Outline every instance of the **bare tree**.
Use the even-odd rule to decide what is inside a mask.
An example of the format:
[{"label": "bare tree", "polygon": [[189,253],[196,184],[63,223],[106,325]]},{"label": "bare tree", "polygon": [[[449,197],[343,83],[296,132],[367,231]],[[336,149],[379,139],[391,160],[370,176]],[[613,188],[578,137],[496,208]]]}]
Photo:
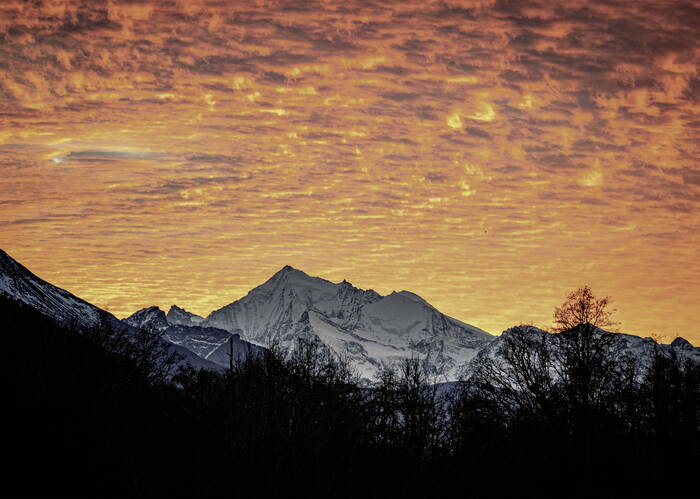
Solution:
[{"label": "bare tree", "polygon": [[109,315],[102,315],[99,323],[94,326],[82,329],[83,335],[95,344],[111,353],[125,357],[131,360],[135,369],[134,374],[144,375],[151,383],[162,383],[171,379],[177,372],[183,358],[173,347],[173,345],[161,337],[158,331],[141,328],[132,328],[127,326]]},{"label": "bare tree", "polygon": [[669,339],[665,334],[659,333],[653,333],[649,336],[655,343],[660,345],[665,343],[666,342],[670,343]]},{"label": "bare tree", "polygon": [[619,323],[612,320],[612,314],[617,310],[609,308],[613,300],[608,296],[600,298],[596,298],[593,294],[590,287],[586,285],[568,294],[566,300],[561,306],[556,308],[554,314],[554,321],[555,325],[552,330],[559,333],[573,328],[582,324],[588,324],[594,327],[604,328],[618,325]]},{"label": "bare tree", "polygon": [[529,326],[517,326],[504,335],[502,343],[496,352],[482,351],[473,362],[473,371],[469,388],[483,400],[487,400],[493,403],[490,407],[498,411],[493,415],[503,421],[512,420],[525,414],[538,414],[542,419],[550,417],[552,398],[556,384],[552,343],[553,335]]}]

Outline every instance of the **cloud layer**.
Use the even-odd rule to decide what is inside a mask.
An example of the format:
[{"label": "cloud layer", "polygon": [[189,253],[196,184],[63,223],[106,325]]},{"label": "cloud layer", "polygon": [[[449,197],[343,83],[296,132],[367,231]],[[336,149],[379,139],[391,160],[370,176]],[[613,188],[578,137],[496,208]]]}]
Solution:
[{"label": "cloud layer", "polygon": [[234,299],[287,263],[324,277],[384,291],[409,288],[456,317],[494,332],[519,322],[549,323],[552,309],[572,287],[585,283],[616,298],[624,331],[686,335],[698,344],[693,313],[700,295],[700,146],[699,10],[692,2],[490,1],[346,1],[169,2],[4,2],[0,8],[0,231],[2,246],[42,275],[122,315],[146,305],[177,302],[203,314]]}]

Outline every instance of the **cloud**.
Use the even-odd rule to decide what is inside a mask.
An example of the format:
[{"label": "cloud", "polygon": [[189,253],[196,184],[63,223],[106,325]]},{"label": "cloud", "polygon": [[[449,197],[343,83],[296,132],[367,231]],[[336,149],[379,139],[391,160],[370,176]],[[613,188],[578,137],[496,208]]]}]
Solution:
[{"label": "cloud", "polygon": [[[693,248],[698,246],[700,197],[697,133],[700,113],[699,40],[695,33],[700,9],[691,1],[617,3],[577,0],[553,6],[549,1],[344,2],[88,1],[72,0],[58,3],[6,1],[0,19],[0,113],[6,126],[0,133],[0,218],[6,222],[3,235],[40,267],[126,314],[144,301],[171,303],[180,292],[181,278],[162,278],[161,268],[192,275],[194,289],[211,290],[184,303],[202,314],[220,305],[264,278],[267,270],[293,260],[313,274],[351,267],[355,275],[326,274],[370,287],[410,288],[453,315],[495,331],[537,313],[544,322],[566,288],[586,278],[616,296],[635,329],[688,328],[692,322],[687,311],[667,302],[669,316],[647,317],[630,290],[662,273],[676,280],[663,296],[700,295]],[[512,302],[510,291],[532,292],[532,267],[548,289],[501,315],[487,312],[496,303]],[[110,286],[87,273],[86,259],[102,265],[105,277],[131,280],[129,286]],[[663,259],[642,234],[669,233]],[[158,278],[163,291],[150,289],[148,297],[130,291]],[[587,263],[587,274],[577,264],[603,248],[616,248]],[[110,263],[117,253],[130,261],[132,270]],[[58,221],[45,217],[47,213],[80,214]],[[611,212],[620,224],[612,226],[601,212]],[[55,265],[44,254],[53,247]]]},{"label": "cloud", "polygon": [[72,151],[67,154],[53,156],[52,159],[55,163],[76,162],[107,162],[129,160],[163,160],[168,156],[161,153],[142,151],[120,151],[98,150],[87,150],[85,151]]}]

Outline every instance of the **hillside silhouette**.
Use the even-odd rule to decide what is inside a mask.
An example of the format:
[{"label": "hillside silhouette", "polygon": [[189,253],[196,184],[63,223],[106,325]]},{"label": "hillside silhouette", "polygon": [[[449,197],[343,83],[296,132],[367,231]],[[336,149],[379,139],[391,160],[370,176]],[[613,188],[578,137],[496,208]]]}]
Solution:
[{"label": "hillside silhouette", "polygon": [[[368,387],[317,344],[301,344],[290,357],[275,349],[222,372],[184,368],[169,380],[157,362],[139,362],[131,353],[109,351],[117,331],[73,329],[59,325],[33,308],[0,295],[0,316],[3,320],[12,383],[7,450],[12,457],[9,485],[23,494],[130,497],[197,497],[234,496],[252,491],[259,494],[303,493],[310,497],[409,497],[446,490],[502,490],[507,483],[493,480],[496,475],[542,487],[595,472],[597,478],[652,469],[657,477],[682,472],[698,462],[699,365],[660,350],[650,370],[637,371],[633,359],[617,357],[614,345],[588,336],[594,329],[583,326],[557,335],[558,353],[524,328],[511,332],[503,346],[505,363],[497,366],[484,357],[476,378],[450,385],[431,385],[418,362],[407,359],[398,371],[386,371],[376,385]],[[559,379],[548,372],[554,367],[565,369]]]}]

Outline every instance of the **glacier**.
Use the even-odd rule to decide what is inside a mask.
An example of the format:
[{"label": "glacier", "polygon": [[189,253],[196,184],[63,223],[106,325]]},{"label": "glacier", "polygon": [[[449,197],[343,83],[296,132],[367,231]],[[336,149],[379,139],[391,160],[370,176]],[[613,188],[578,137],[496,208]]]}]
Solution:
[{"label": "glacier", "polygon": [[396,367],[404,358],[416,358],[435,382],[456,380],[460,376],[462,367],[486,344],[494,338],[490,333],[443,314],[416,294],[407,291],[393,292],[384,297],[373,290],[364,290],[355,287],[347,281],[336,283],[312,276],[290,266],[285,266],[264,283],[251,290],[247,295],[203,317],[188,313],[186,320],[201,326],[218,328],[240,336],[243,340],[266,347],[274,345],[291,350],[299,340],[319,342],[329,349],[337,358],[347,360],[362,378],[375,379],[383,369]]}]

